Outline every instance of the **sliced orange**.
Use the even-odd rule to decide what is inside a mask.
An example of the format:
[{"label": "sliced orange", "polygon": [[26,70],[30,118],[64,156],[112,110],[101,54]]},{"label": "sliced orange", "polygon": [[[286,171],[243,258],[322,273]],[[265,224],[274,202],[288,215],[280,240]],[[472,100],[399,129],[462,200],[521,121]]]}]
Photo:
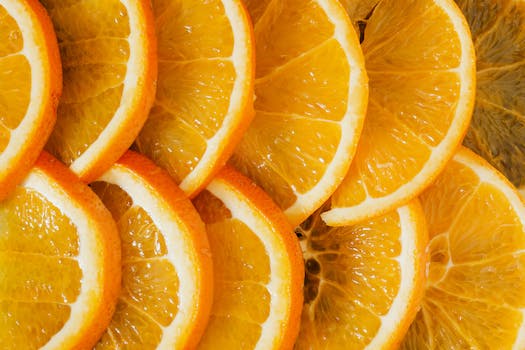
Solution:
[{"label": "sliced orange", "polygon": [[300,236],[306,268],[305,289],[305,297],[300,334],[295,349],[392,349],[399,345],[416,314],[424,291],[427,233],[423,212],[418,201],[414,201],[383,216],[367,220],[352,226],[338,227],[329,227],[320,218],[321,209],[300,225],[296,231]]},{"label": "sliced orange", "polygon": [[62,82],[59,53],[53,27],[43,7],[35,0],[5,0],[0,5],[0,199],[5,198],[27,174],[43,148],[55,122],[58,99],[61,92]]},{"label": "sliced orange", "polygon": [[67,165],[86,182],[93,181],[112,165],[130,146],[142,127],[154,97],[157,64],[156,57],[156,44],[151,6],[147,0],[106,0],[82,1],[42,0],[52,19],[58,39],[63,66],[64,88],[58,109],[57,122],[46,149]]},{"label": "sliced orange", "polygon": [[168,171],[188,196],[193,197],[205,186],[224,164],[241,138],[253,116],[254,49],[252,27],[240,0],[213,0],[209,1],[181,0],[162,1],[153,0],[158,38],[159,78],[155,103],[146,123],[136,142],[137,149],[151,158],[160,166]]},{"label": "sliced orange", "polygon": [[321,217],[331,226],[351,224],[387,212],[417,196],[436,178],[461,142],[469,123],[473,107],[475,88],[475,62],[473,45],[466,20],[452,0],[392,0],[379,2],[367,20],[354,19],[366,25],[362,34],[364,38],[362,46],[370,82],[370,95],[367,117],[356,155],[348,174],[332,198],[332,209]]},{"label": "sliced orange", "polygon": [[496,170],[485,161],[466,149],[461,149],[438,178],[421,196],[430,236],[429,252],[428,279],[422,306],[404,341],[403,349],[525,349],[525,239],[525,207],[514,187]]},{"label": "sliced orange", "polygon": [[367,80],[362,54],[356,34],[344,10],[337,0],[279,0],[271,1],[245,0],[254,22],[257,63],[255,87],[255,118],[234,154],[232,164],[263,188],[284,211],[292,224],[296,225],[303,221],[327,200],[345,176],[355,151],[364,120],[367,97]]},{"label": "sliced orange", "polygon": [[95,349],[120,349],[132,345],[140,345],[140,349],[183,349],[195,347],[207,323],[212,300],[212,263],[205,228],[195,209],[169,176],[146,158],[133,152],[128,152],[91,186],[110,210],[118,226],[122,247],[122,291],[118,299],[117,308],[110,325]]},{"label": "sliced orange", "polygon": [[205,190],[195,198],[194,203],[205,222],[214,262],[215,292],[209,324],[199,345],[198,349],[289,349],[293,346],[299,327],[303,295],[302,290],[304,267],[298,242],[284,215],[265,193],[246,178],[231,168],[226,166],[214,179]]},{"label": "sliced orange", "polygon": [[109,323],[120,288],[120,249],[117,229],[113,220],[96,195],[60,162],[44,152],[37,161],[30,173],[11,195],[0,203],[0,343],[4,349],[88,349],[94,345]]}]

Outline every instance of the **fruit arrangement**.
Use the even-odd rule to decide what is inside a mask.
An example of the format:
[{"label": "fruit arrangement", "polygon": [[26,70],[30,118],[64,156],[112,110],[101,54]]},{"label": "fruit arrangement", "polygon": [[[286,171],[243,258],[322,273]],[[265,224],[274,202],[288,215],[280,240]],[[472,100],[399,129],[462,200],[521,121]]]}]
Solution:
[{"label": "fruit arrangement", "polygon": [[51,0],[0,0],[0,348],[14,349],[525,349],[525,171],[525,1],[517,0]]}]

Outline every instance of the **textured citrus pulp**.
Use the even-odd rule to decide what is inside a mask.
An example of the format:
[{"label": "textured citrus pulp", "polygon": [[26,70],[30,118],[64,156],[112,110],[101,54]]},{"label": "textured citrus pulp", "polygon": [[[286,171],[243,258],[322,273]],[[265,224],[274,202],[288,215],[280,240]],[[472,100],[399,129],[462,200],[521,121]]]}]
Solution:
[{"label": "textured citrus pulp", "polygon": [[465,348],[488,349],[523,349],[525,345],[525,263],[525,208],[516,191],[508,181],[485,161],[466,149],[462,149],[455,156],[435,182],[420,196],[428,225],[430,238],[429,251],[428,279],[421,310],[411,327],[403,345],[403,349],[452,349]]},{"label": "textured citrus pulp", "polygon": [[525,84],[525,13],[525,2],[517,0],[476,0],[474,1],[456,1],[465,15],[470,25],[477,55],[477,91],[475,107],[470,127],[465,139],[464,144],[486,159],[499,170],[516,186],[521,187],[525,186]]},{"label": "textured citrus pulp", "polygon": [[91,186],[110,210],[118,226],[122,248],[122,292],[118,299],[117,308],[110,325],[95,349],[120,349],[130,345],[139,344],[141,349],[183,349],[195,347],[208,319],[212,298],[212,267],[208,243],[204,226],[193,206],[169,176],[144,157],[129,151],[99,179]]},{"label": "textured citrus pulp", "polygon": [[231,160],[237,168],[264,189],[284,211],[292,224],[299,224],[326,201],[342,180],[347,171],[356,148],[364,117],[368,90],[362,54],[356,34],[341,5],[335,0],[283,0],[267,1],[245,0],[254,24],[257,65],[255,87],[255,117]]},{"label": "textured citrus pulp", "polygon": [[305,297],[300,334],[295,349],[385,349],[394,348],[399,344],[416,314],[424,287],[427,234],[423,213],[418,200],[414,201],[383,216],[361,222],[353,226],[329,227],[320,218],[321,209],[300,225],[296,231],[300,237],[306,268],[306,274],[304,290]]},{"label": "textured citrus pulp", "polygon": [[29,174],[10,196],[0,203],[0,343],[3,349],[25,349],[29,348],[56,349],[90,348],[94,345],[110,321],[120,287],[120,252],[117,230],[111,216],[94,193],[61,163],[44,152]]},{"label": "textured citrus pulp", "polygon": [[158,38],[159,74],[157,93],[154,105],[146,123],[136,142],[137,149],[151,158],[159,165],[168,171],[187,195],[193,196],[205,186],[230,156],[253,116],[254,51],[251,24],[240,0],[214,0],[210,1],[182,0],[167,1],[153,0]]},{"label": "textured citrus pulp", "polygon": [[57,122],[46,148],[49,151],[66,164],[86,182],[93,181],[115,162],[133,142],[144,122],[154,97],[154,83],[157,65],[153,18],[151,6],[147,0],[104,0],[82,1],[42,0],[53,22],[58,39],[63,68],[64,88],[58,109]]},{"label": "textured citrus pulp", "polygon": [[0,199],[4,198],[24,178],[45,144],[56,118],[55,112],[62,84],[58,49],[52,25],[45,11],[37,1],[5,0],[0,5]]},{"label": "textured citrus pulp", "polygon": [[284,215],[265,193],[244,177],[231,168],[227,167],[221,171],[201,194],[195,198],[194,203],[205,223],[214,262],[215,294],[209,324],[199,345],[198,349],[288,349],[292,347],[298,332],[302,302],[302,287],[304,275],[304,267],[298,242]]},{"label": "textured citrus pulp", "polygon": [[321,216],[331,226],[348,224],[387,212],[415,197],[438,175],[459,145],[468,126],[474,102],[475,80],[474,51],[467,24],[459,9],[451,0],[388,0],[379,2],[365,22],[358,20],[365,24],[362,46],[370,82],[370,94],[367,114],[363,131],[354,160],[346,177],[332,198],[332,210]]}]

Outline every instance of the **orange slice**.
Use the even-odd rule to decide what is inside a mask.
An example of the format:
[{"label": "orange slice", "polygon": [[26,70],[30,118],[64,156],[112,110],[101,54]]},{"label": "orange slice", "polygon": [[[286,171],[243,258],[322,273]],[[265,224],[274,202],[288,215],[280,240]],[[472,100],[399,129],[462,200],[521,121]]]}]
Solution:
[{"label": "orange slice", "polygon": [[5,0],[0,5],[0,199],[5,198],[27,174],[43,148],[55,122],[57,106],[62,84],[59,53],[52,25],[44,9],[36,0]]},{"label": "orange slice", "polygon": [[466,149],[461,149],[435,182],[421,196],[430,236],[429,252],[428,279],[422,306],[404,341],[403,349],[521,349],[525,348],[525,250],[525,207],[515,189],[505,178],[485,161]]},{"label": "orange slice", "polygon": [[302,299],[302,287],[304,275],[303,263],[298,242],[284,215],[265,193],[244,177],[231,168],[226,166],[193,202],[205,222],[214,262],[215,294],[209,324],[199,345],[198,349],[289,349],[293,346],[299,327]]},{"label": "orange slice", "polygon": [[64,88],[58,109],[57,122],[46,148],[50,152],[66,164],[86,182],[93,181],[112,165],[130,146],[142,127],[154,97],[157,62],[156,57],[156,44],[151,6],[147,0],[64,1],[58,0],[43,0],[42,2],[49,12],[57,34],[63,66]]},{"label": "orange slice", "polygon": [[362,46],[370,82],[370,96],[367,117],[356,155],[348,174],[332,198],[332,209],[321,216],[330,226],[346,225],[388,212],[417,196],[436,178],[461,142],[469,123],[474,103],[475,83],[474,49],[467,24],[461,12],[452,0],[380,1],[365,23]]},{"label": "orange slice", "polygon": [[345,176],[355,151],[363,123],[367,98],[367,81],[362,54],[356,34],[344,10],[336,0],[285,0],[265,1],[245,0],[254,21],[257,62],[255,89],[255,118],[234,154],[232,164],[263,188],[284,211],[292,224],[299,224],[327,200]]},{"label": "orange slice", "polygon": [[169,176],[144,157],[129,151],[96,182],[91,186],[110,210],[117,224],[122,244],[122,291],[118,299],[117,308],[110,325],[95,349],[116,349],[125,348],[131,344],[140,345],[140,349],[183,349],[195,347],[207,323],[212,300],[212,263],[205,228],[193,206]]},{"label": "orange slice", "polygon": [[352,226],[338,227],[329,227],[320,218],[321,209],[304,222],[296,231],[300,237],[304,257],[306,261],[305,297],[300,334],[295,349],[392,349],[399,345],[418,310],[424,289],[426,256],[427,230],[419,201],[415,200],[409,204],[383,216],[367,220]]},{"label": "orange slice", "polygon": [[151,158],[160,166],[168,171],[188,196],[193,197],[208,183],[229,158],[253,116],[254,51],[251,24],[240,0],[214,0],[210,1],[180,0],[165,1],[153,0],[158,38],[159,68],[158,88],[154,106],[143,129],[136,142],[137,149]]},{"label": "orange slice", "polygon": [[120,288],[120,252],[118,234],[114,221],[95,194],[61,163],[44,151],[29,174],[10,196],[0,203],[0,324],[0,344],[6,349],[88,349],[94,345],[109,323]]}]

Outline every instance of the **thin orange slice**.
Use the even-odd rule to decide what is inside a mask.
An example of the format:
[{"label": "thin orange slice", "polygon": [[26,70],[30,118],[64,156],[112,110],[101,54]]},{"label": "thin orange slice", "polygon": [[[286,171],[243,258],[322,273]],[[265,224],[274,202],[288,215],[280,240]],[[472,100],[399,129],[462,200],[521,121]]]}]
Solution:
[{"label": "thin orange slice", "polygon": [[284,215],[265,193],[246,178],[231,168],[227,167],[221,171],[201,194],[195,198],[194,203],[205,222],[214,262],[215,294],[209,324],[199,345],[198,349],[291,349],[298,333],[303,295],[302,290],[304,267],[298,242]]},{"label": "thin orange slice", "polygon": [[146,0],[105,0],[83,1],[42,0],[52,19],[58,39],[63,66],[64,90],[58,108],[57,122],[46,148],[50,152],[66,164],[86,182],[90,182],[96,179],[116,161],[129,147],[138,134],[146,118],[154,97],[157,62],[153,16],[150,3]]},{"label": "thin orange slice", "polygon": [[44,152],[37,161],[30,173],[11,195],[0,203],[0,343],[3,349],[88,349],[94,345],[109,323],[120,288],[120,249],[117,229],[111,216],[94,193],[60,162]]},{"label": "thin orange slice", "polygon": [[158,88],[154,106],[143,129],[136,142],[136,148],[169,172],[186,194],[192,197],[202,189],[220,169],[231,155],[253,117],[254,44],[251,24],[240,0],[213,0],[209,1],[181,0],[162,1],[153,0],[158,38],[159,70]]},{"label": "thin orange slice", "polygon": [[118,299],[116,312],[106,332],[94,349],[122,349],[132,344],[144,349],[181,349],[194,348],[198,342],[208,320],[212,299],[212,263],[204,225],[191,203],[168,175],[146,158],[132,152],[128,152],[91,186],[109,209],[117,223],[122,244],[122,292]]},{"label": "thin orange slice", "polygon": [[27,174],[43,148],[55,122],[58,99],[61,92],[62,82],[59,53],[52,25],[44,9],[37,0],[5,0],[0,5],[0,199],[5,198]]},{"label": "thin orange slice", "polygon": [[365,24],[362,46],[370,82],[370,95],[367,117],[356,155],[347,176],[332,198],[332,209],[321,216],[330,226],[347,225],[388,212],[417,196],[438,176],[461,142],[470,121],[475,95],[475,64],[474,49],[467,23],[460,11],[452,0],[388,0],[379,2],[368,18],[354,20]]}]

